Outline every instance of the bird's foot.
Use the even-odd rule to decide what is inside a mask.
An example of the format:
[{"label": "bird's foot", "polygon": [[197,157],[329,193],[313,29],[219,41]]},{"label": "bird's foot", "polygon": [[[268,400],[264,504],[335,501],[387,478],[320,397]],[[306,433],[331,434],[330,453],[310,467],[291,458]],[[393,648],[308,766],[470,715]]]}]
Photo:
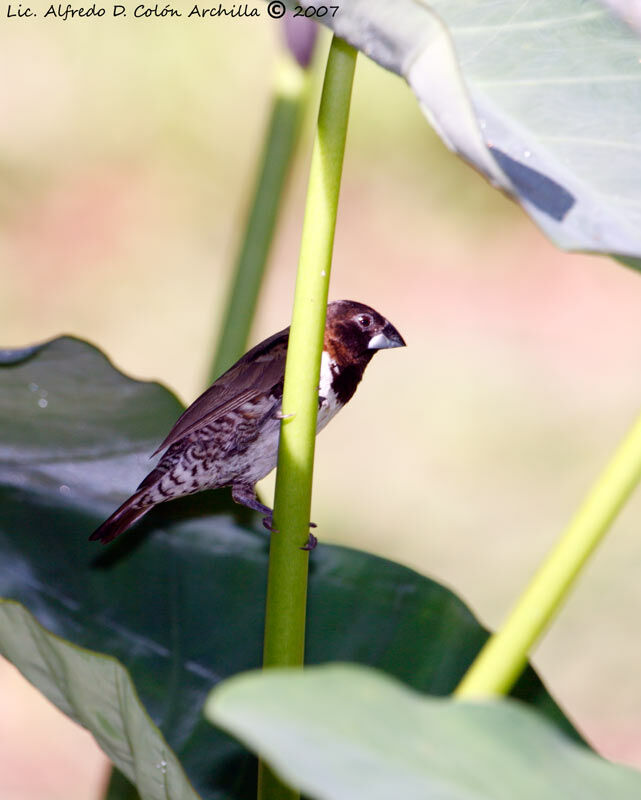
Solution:
[{"label": "bird's foot", "polygon": [[279,420],[285,420],[290,419],[295,417],[295,413],[284,414],[281,412],[276,412],[275,417]]},{"label": "bird's foot", "polygon": [[[317,545],[318,541],[316,536],[310,532],[306,543],[299,549],[310,551],[314,549]],[[273,527],[273,516],[270,515],[263,518],[262,521],[263,526],[271,533],[279,533],[279,530]],[[317,527],[315,523],[309,522],[310,527]]]},{"label": "bird's foot", "polygon": [[272,509],[260,502],[255,493],[253,485],[237,483],[232,485],[232,499],[237,503],[245,506],[251,509],[269,515],[271,518],[272,513]]}]

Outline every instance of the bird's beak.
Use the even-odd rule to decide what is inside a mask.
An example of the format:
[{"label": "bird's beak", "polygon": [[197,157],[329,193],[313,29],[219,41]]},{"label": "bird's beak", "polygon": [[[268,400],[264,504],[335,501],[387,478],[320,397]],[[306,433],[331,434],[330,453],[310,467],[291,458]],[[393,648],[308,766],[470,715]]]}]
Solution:
[{"label": "bird's beak", "polygon": [[405,342],[396,329],[389,323],[387,323],[381,332],[373,336],[368,343],[368,349],[375,350],[400,347],[405,346]]}]

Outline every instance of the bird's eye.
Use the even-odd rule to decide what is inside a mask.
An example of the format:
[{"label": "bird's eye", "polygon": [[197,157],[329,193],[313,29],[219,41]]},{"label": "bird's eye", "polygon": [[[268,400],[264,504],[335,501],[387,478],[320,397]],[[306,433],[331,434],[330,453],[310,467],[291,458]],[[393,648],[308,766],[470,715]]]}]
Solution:
[{"label": "bird's eye", "polygon": [[370,316],[366,315],[360,315],[357,319],[357,320],[359,324],[362,328],[367,328],[372,324],[372,320]]}]

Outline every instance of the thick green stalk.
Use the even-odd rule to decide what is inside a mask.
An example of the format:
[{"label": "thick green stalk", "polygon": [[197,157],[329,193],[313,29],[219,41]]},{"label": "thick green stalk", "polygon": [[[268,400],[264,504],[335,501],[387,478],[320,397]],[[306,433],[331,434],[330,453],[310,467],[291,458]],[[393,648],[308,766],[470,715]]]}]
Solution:
[{"label": "thick green stalk", "polygon": [[281,56],[276,70],[275,92],[267,135],[254,190],[253,200],[240,250],[235,264],[234,273],[215,355],[210,369],[209,382],[213,381],[238,359],[245,351],[270,248],[287,177],[293,160],[305,107],[309,96],[309,71],[298,65],[290,55],[285,52]]},{"label": "thick green stalk", "polygon": [[[303,664],[304,651],[308,553],[300,549],[308,538],[320,367],[336,217],[352,85],[357,52],[340,39],[334,38],[330,48],[324,81],[311,164],[284,384],[283,414],[292,416],[282,421],[275,494],[274,523],[276,530],[271,536],[264,647],[264,666],[299,666]],[[291,800],[299,795],[281,783],[265,765],[260,764],[258,800]]]},{"label": "thick green stalk", "polygon": [[538,571],[501,628],[487,642],[455,692],[456,697],[480,697],[508,693],[525,666],[529,652],[558,610],[584,565],[641,479],[641,417],[639,417],[564,532],[556,545]]}]

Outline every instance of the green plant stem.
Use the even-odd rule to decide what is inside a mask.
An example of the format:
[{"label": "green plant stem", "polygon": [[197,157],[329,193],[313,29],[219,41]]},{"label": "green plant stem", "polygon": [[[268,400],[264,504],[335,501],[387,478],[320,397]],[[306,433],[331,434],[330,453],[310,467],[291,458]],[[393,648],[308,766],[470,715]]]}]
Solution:
[{"label": "green plant stem", "polygon": [[209,382],[213,381],[236,361],[245,351],[254,315],[286,182],[295,153],[302,121],[309,96],[310,70],[303,68],[285,51],[280,57],[276,71],[275,90],[267,135],[257,176],[252,203],[244,235],[235,264],[233,277],[216,350],[209,374]]},{"label": "green plant stem", "polygon": [[526,665],[528,653],[555,615],[586,562],[641,479],[641,416],[621,444],[553,549],[534,577],[499,631],[490,638],[466,674],[455,692],[456,697],[481,697],[508,693]]},{"label": "green plant stem", "polygon": [[[264,666],[301,666],[304,654],[308,553],[299,548],[308,540],[320,366],[337,208],[356,54],[355,50],[335,36],[330,48],[324,81],[311,164],[284,384],[283,413],[292,417],[282,421],[281,428],[274,508],[274,524],[277,531],[271,535],[264,646]],[[262,762],[259,771],[258,800],[291,800],[299,795],[284,785]]]}]

